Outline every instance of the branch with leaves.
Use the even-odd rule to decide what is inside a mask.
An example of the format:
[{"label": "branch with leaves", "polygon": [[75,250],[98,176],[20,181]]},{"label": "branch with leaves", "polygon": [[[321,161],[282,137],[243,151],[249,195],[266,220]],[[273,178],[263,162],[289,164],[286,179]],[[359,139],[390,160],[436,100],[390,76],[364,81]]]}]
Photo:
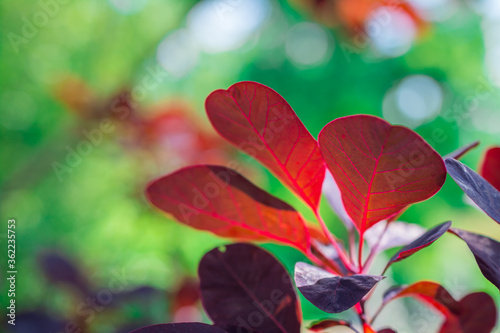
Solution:
[{"label": "branch with leaves", "polygon": [[[409,286],[396,286],[386,293],[378,311],[373,314],[367,313],[364,304],[372,295],[372,291],[390,266],[429,246],[448,231],[466,242],[473,253],[484,275],[499,288],[500,276],[499,242],[489,238],[451,227],[451,222],[445,222],[427,231],[414,224],[395,221],[409,205],[429,199],[441,189],[448,171],[470,197],[492,218],[500,223],[499,192],[483,178],[455,160],[478,144],[474,143],[448,155],[445,160],[419,135],[406,127],[394,126],[379,118],[367,115],[355,115],[336,119],[325,125],[316,141],[283,98],[269,87],[253,82],[240,82],[225,90],[218,90],[207,96],[206,107],[208,117],[219,134],[242,151],[260,162],[305,203],[314,214],[321,230],[307,222],[299,212],[289,204],[259,188],[238,172],[238,162],[231,163],[231,167],[210,165],[197,165],[184,168],[150,183],[146,190],[147,199],[157,208],[188,226],[238,241],[275,242],[291,246],[303,252],[312,264],[300,262],[295,265],[295,285],[307,300],[326,313],[337,313],[353,309],[359,317],[359,324],[330,319],[313,324],[310,329],[315,332],[334,326],[348,326],[359,332],[376,332],[372,323],[387,303],[401,297],[417,297],[446,317],[439,332],[491,332],[497,321],[497,311],[493,299],[487,293],[473,293],[458,301],[454,300],[442,286],[432,282],[417,282]],[[250,244],[235,244],[210,251],[201,261],[199,270],[202,302],[214,325],[194,324],[164,324],[141,329],[135,332],[223,332],[300,333],[301,319],[299,303],[287,273],[281,264],[268,253]],[[318,210],[322,192],[345,225],[349,235],[347,247],[330,230]],[[369,274],[374,258],[383,251],[398,246],[403,246],[388,262],[383,272],[373,275]],[[377,332],[395,332],[387,328]]]}]

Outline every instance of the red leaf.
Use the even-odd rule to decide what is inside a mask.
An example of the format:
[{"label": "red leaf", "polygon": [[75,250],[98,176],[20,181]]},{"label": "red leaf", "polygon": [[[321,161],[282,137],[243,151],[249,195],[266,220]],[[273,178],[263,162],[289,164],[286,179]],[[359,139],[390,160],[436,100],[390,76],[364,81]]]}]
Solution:
[{"label": "red leaf", "polygon": [[494,300],[487,294],[483,292],[478,292],[467,295],[459,301],[459,315],[449,317],[443,324],[439,332],[440,333],[491,333],[496,324],[497,318],[497,312]]},{"label": "red leaf", "polygon": [[439,332],[442,333],[487,333],[491,332],[496,323],[497,312],[494,300],[487,294],[482,292],[469,294],[458,302],[450,295],[448,291],[437,283],[426,281],[422,281],[406,287],[400,287],[391,289],[384,294],[384,304],[401,297],[415,297],[431,305],[445,316],[445,320]]},{"label": "red leaf", "polygon": [[430,198],[442,187],[446,176],[446,170],[441,156],[430,147],[418,134],[407,128],[399,126],[393,126],[383,120],[373,116],[359,115],[339,118],[326,125],[319,135],[320,148],[328,167],[340,188],[346,210],[361,234],[371,226],[382,220],[392,218],[410,204]]},{"label": "red leaf", "polygon": [[309,247],[310,237],[308,230],[300,214],[287,204],[279,199],[258,188],[234,170],[220,166],[200,165],[185,168],[152,182],[146,189],[146,195],[152,204],[163,211],[174,216],[178,221],[197,229],[209,231],[219,236],[245,240],[264,241],[274,240],[294,246],[303,251],[307,251]]},{"label": "red leaf", "polygon": [[364,333],[377,333],[369,324],[365,323],[363,323],[363,327]]},{"label": "red leaf", "polygon": [[498,190],[500,191],[500,147],[494,147],[487,150],[484,157],[482,164],[480,168],[480,174],[492,185]]},{"label": "red leaf", "polygon": [[459,306],[457,301],[451,296],[447,290],[437,283],[429,281],[421,281],[411,285],[398,287],[389,289],[384,295],[383,300],[385,304],[395,299],[405,297],[415,297],[424,301],[431,305],[447,317],[454,313],[458,313]]},{"label": "red leaf", "polygon": [[325,320],[321,320],[313,322],[308,328],[308,330],[315,332],[321,332],[328,329],[329,328],[339,326],[345,326],[350,327],[351,323],[347,321],[343,320],[329,319],[323,319]]},{"label": "red leaf", "polygon": [[209,95],[206,101],[206,108],[208,116],[213,126],[221,135],[243,151],[261,162],[294,191],[315,211],[318,206],[325,169],[324,163],[317,142],[310,134],[285,100],[275,91],[263,85],[253,82],[240,82],[232,86],[227,90],[216,90]]}]

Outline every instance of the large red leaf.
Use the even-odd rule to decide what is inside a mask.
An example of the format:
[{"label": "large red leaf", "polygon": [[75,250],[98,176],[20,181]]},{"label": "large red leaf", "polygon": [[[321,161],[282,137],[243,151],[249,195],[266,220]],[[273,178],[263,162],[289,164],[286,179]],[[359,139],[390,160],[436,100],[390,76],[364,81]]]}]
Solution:
[{"label": "large red leaf", "polygon": [[486,151],[482,164],[480,168],[480,174],[492,185],[498,190],[500,191],[500,147],[492,147]]},{"label": "large red leaf", "polygon": [[445,182],[446,171],[442,157],[417,134],[408,128],[391,125],[387,122],[374,116],[357,115],[337,119],[326,125],[319,135],[319,144],[327,165],[340,188],[345,209],[362,235],[366,229],[378,222],[395,216],[410,204],[427,199],[436,193]]},{"label": "large red leaf", "polygon": [[274,240],[294,246],[301,250],[305,251],[309,248],[310,236],[307,228],[300,214],[294,208],[277,198],[258,188],[234,170],[220,166],[200,165],[181,169],[171,174],[152,182],[146,189],[146,194],[150,202],[159,209],[174,216],[178,221],[197,229],[209,231],[219,236],[245,240],[266,241]]},{"label": "large red leaf", "polygon": [[206,101],[206,108],[209,119],[216,130],[224,137],[240,149],[261,162],[304,200],[312,209],[316,210],[318,205],[325,171],[324,163],[317,142],[307,130],[286,101],[275,91],[263,85],[253,82],[241,82],[233,85],[227,90],[216,90],[209,95]]}]

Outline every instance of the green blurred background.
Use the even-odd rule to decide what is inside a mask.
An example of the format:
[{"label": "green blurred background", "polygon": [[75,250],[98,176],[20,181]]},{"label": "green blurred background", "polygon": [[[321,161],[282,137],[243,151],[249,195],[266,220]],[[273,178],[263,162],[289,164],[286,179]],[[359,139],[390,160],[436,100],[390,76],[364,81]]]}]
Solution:
[{"label": "green blurred background", "polygon": [[[0,82],[1,121],[0,180],[1,243],[6,244],[7,219],[16,218],[18,274],[16,296],[18,318],[32,324],[19,325],[14,332],[63,332],[68,322],[75,322],[82,332],[123,332],[143,325],[180,320],[207,320],[187,296],[201,256],[214,247],[228,242],[208,234],[189,229],[156,212],[146,201],[142,192],[148,181],[185,165],[204,162],[219,163],[238,157],[249,179],[299,208],[310,221],[314,220],[303,206],[276,179],[255,162],[237,152],[216,137],[205,116],[204,99],[212,91],[246,79],[269,85],[286,99],[314,136],[331,120],[346,115],[364,113],[383,117],[391,122],[412,127],[442,155],[478,139],[482,144],[462,160],[476,169],[487,146],[500,144],[500,62],[500,7],[494,0],[456,0],[393,2],[354,0],[354,11],[317,9],[314,1],[241,0],[185,1],[163,0],[1,1]],[[394,283],[409,283],[422,279],[437,280],[459,298],[471,291],[487,291],[499,302],[498,291],[480,273],[464,244],[448,235],[431,247],[394,266],[379,291]],[[484,214],[468,204],[458,186],[450,178],[436,196],[407,210],[400,219],[428,227],[451,219],[455,225],[500,239],[500,228]],[[400,332],[432,332],[442,319],[412,300],[400,300],[384,311],[375,327],[390,324]],[[69,277],[51,276],[49,263],[65,258],[80,270],[90,295],[107,290],[118,274],[129,295],[113,294],[109,305],[94,311],[92,318],[80,305],[85,298]],[[277,245],[265,245],[290,269],[302,256],[297,251]],[[333,231],[343,238],[344,229],[324,202],[321,208]],[[327,316],[302,299],[305,320]],[[2,291],[1,304],[3,310],[9,301]],[[365,14],[361,9],[368,2],[371,9]],[[354,319],[348,311],[338,317]],[[7,259],[2,249],[2,269]]]}]

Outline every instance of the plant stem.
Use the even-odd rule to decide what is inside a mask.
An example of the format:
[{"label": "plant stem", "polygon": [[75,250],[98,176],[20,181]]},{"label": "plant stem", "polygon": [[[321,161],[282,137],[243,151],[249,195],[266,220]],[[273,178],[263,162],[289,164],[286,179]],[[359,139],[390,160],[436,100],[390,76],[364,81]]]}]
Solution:
[{"label": "plant stem", "polygon": [[360,274],[363,270],[363,249],[364,239],[364,235],[362,232],[360,235],[359,241],[358,254],[358,258],[359,272]]},{"label": "plant stem", "polygon": [[369,269],[377,252],[377,250],[380,244],[380,242],[383,238],[388,229],[389,223],[388,221],[387,221],[383,231],[382,232],[380,236],[379,240],[370,251],[369,255],[364,264],[363,267],[362,273],[366,273]]},{"label": "plant stem", "polygon": [[355,260],[355,231],[353,226],[352,228],[348,230],[348,236],[349,248],[350,258],[352,262],[355,262],[356,258]]},{"label": "plant stem", "polygon": [[344,265],[347,269],[348,270],[352,272],[355,272],[356,268],[354,267],[349,259],[343,249],[339,246],[338,241],[329,230],[321,216],[318,211],[317,209],[314,213],[325,235],[335,249],[340,259]]},{"label": "plant stem", "polygon": [[[311,244],[311,247],[307,254],[308,259],[309,259],[318,266],[324,268],[329,271],[337,275],[341,275],[343,270],[342,270],[334,260],[331,260],[323,256],[320,250],[313,244]],[[312,252],[312,249],[315,249],[317,253],[321,254],[325,261],[321,260],[323,259],[316,255]]]},{"label": "plant stem", "polygon": [[376,312],[370,320],[369,319],[370,324],[374,324],[373,323],[379,315],[384,307],[384,305],[386,304],[382,303]]}]

